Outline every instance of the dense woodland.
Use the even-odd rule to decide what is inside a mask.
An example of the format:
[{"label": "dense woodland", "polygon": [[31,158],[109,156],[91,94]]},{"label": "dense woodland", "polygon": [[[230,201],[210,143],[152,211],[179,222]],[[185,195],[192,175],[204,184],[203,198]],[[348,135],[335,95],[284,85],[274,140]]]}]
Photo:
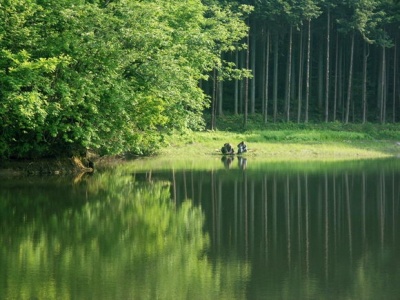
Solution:
[{"label": "dense woodland", "polygon": [[399,66],[399,39],[400,3],[394,0],[304,1],[260,0],[242,1],[184,0],[0,0],[0,158],[58,156],[84,153],[88,148],[101,154],[118,153],[150,154],[162,143],[164,135],[176,131],[197,130],[205,127],[204,114],[211,115],[210,127],[215,130],[216,118],[223,114],[242,114],[245,128],[249,114],[263,114],[265,122],[396,122],[400,119]]},{"label": "dense woodland", "polygon": [[250,69],[253,78],[228,82],[221,80],[211,86],[207,83],[204,90],[214,97],[212,114],[217,116],[228,112],[243,114],[246,125],[247,114],[262,113],[266,122],[284,121],[289,122],[323,122],[338,121],[346,123],[353,122],[398,122],[400,113],[399,72],[399,42],[400,2],[392,0],[352,0],[346,1],[292,0],[288,1],[274,0],[255,0],[246,2],[254,6],[254,10],[246,21],[250,28],[250,34],[246,38],[247,49],[226,55],[240,67]]}]

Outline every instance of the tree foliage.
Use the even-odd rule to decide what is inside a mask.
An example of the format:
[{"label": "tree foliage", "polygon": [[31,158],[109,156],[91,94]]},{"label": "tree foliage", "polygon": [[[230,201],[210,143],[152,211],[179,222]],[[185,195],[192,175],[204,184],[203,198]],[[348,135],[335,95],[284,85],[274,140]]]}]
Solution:
[{"label": "tree foliage", "polygon": [[[228,50],[246,34],[245,25],[240,19],[241,15],[229,13],[230,9],[214,5],[206,8],[199,0],[137,1],[133,0],[103,1],[65,0],[61,1],[51,0],[10,1],[0,0],[0,157],[60,156],[81,153],[89,148],[103,153],[132,152],[138,154],[149,154],[158,148],[163,135],[174,130],[198,129],[203,126],[202,113],[208,104],[208,99],[197,83],[214,67],[222,65],[221,53]],[[226,14],[230,18],[220,18]]]}]

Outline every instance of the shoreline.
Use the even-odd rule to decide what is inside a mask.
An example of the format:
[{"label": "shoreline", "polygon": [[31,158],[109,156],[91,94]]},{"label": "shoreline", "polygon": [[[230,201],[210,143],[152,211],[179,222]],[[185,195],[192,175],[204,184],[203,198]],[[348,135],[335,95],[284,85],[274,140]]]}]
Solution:
[{"label": "shoreline", "polygon": [[69,158],[49,158],[27,159],[18,159],[2,160],[0,163],[0,176],[21,176],[44,175],[71,175],[83,173],[92,173],[94,170],[94,168],[89,166],[88,162],[83,159],[75,157]]},{"label": "shoreline", "polygon": [[[288,142],[248,142],[248,151],[242,156],[256,160],[275,161],[335,161],[382,158],[397,157],[400,153],[400,145],[394,141],[368,141],[358,140],[356,141],[332,142],[333,141],[319,142],[290,143]],[[113,165],[133,160],[130,158],[116,155],[112,156],[97,157],[93,158],[93,162],[85,158],[72,157],[70,158],[58,158],[18,159],[4,160],[0,161],[0,176],[24,176],[47,175],[52,176],[81,174],[82,173],[93,173],[97,167],[102,168],[108,165]],[[179,141],[164,148],[156,155],[144,157],[138,157],[148,160],[176,162],[193,158],[204,159],[214,159],[222,156],[219,149],[221,142],[211,138],[197,142],[192,141],[188,142]]]}]

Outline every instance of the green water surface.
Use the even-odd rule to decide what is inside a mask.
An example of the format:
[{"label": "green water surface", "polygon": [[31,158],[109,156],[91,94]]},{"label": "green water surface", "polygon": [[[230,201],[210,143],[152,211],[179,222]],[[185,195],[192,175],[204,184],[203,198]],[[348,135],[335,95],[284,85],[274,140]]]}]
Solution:
[{"label": "green water surface", "polygon": [[264,163],[236,158],[230,161],[220,158],[202,163],[196,162],[196,167],[178,167],[155,164],[145,167],[138,160],[100,169],[93,174],[74,177],[55,176],[0,178],[0,299],[400,299],[400,263],[398,257],[400,246],[400,159],[391,159],[339,162],[294,162]]}]

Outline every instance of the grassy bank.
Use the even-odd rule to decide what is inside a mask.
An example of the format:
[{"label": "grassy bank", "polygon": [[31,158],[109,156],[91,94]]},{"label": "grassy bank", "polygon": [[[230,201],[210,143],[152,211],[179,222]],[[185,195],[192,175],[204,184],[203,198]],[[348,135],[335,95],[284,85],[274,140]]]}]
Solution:
[{"label": "grassy bank", "polygon": [[269,160],[285,160],[334,159],[341,160],[363,158],[376,158],[400,155],[400,147],[397,143],[400,139],[400,126],[391,124],[386,125],[376,124],[352,124],[347,125],[340,123],[306,124],[278,123],[266,125],[259,121],[250,120],[247,131],[233,126],[241,121],[232,116],[219,119],[219,130],[192,133],[179,136],[171,136],[168,140],[168,147],[161,150],[161,155],[178,159],[184,157],[204,157],[212,155],[221,155],[219,150],[226,141],[235,146],[242,140],[248,144],[249,152],[245,156]]},{"label": "grassy bank", "polygon": [[[218,130],[198,132],[191,132],[183,135],[173,134],[166,138],[166,146],[161,149],[157,156],[135,161],[135,169],[140,168],[141,164],[146,169],[163,166],[177,168],[201,168],[218,166],[222,168],[220,148],[227,142],[231,143],[234,147],[241,141],[246,141],[249,151],[244,155],[252,161],[278,162],[281,167],[283,162],[291,165],[305,161],[343,161],[400,156],[400,126],[392,124],[383,125],[379,124],[351,124],[347,125],[340,123],[304,124],[284,123],[264,124],[258,115],[250,119],[246,131],[241,128],[241,117],[230,116],[218,119]],[[48,174],[69,173],[70,163],[68,158],[64,164],[60,164],[59,160],[39,161],[34,164],[30,161],[9,161],[0,163],[0,176],[6,174]],[[126,160],[121,157],[101,157],[95,160],[96,168],[112,165],[119,165]]]}]

